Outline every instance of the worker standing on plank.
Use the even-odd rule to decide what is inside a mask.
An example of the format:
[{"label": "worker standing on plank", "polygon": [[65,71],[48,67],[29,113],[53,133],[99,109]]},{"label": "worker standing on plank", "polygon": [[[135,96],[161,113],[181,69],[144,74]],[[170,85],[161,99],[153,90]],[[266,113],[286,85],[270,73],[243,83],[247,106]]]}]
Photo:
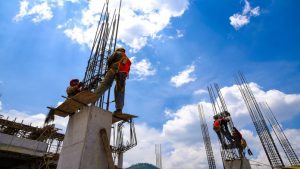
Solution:
[{"label": "worker standing on plank", "polygon": [[122,48],[117,48],[113,54],[109,57],[107,63],[108,67],[108,71],[105,76],[99,87],[95,90],[95,93],[100,97],[103,95],[106,90],[110,88],[115,78],[116,84],[114,89],[115,101],[116,110],[114,112],[115,114],[122,113],[122,110],[124,106],[125,85],[125,82],[128,77],[130,69],[131,63],[130,59],[127,57],[125,49],[121,47]]}]

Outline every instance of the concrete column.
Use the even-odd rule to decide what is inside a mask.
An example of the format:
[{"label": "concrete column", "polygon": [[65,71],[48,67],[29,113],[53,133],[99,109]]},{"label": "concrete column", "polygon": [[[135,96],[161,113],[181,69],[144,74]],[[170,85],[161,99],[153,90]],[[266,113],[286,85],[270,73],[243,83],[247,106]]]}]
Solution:
[{"label": "concrete column", "polygon": [[225,160],[224,163],[224,168],[227,169],[251,169],[251,167],[248,159],[242,158],[244,159],[231,160],[229,161]]},{"label": "concrete column", "polygon": [[112,113],[99,108],[94,106],[88,107],[83,107],[80,112],[70,116],[63,144],[62,151],[61,151],[57,169],[107,169],[108,165],[103,146],[100,140],[100,135],[99,133],[100,129],[105,128],[109,139],[110,139],[111,128],[112,120]]}]

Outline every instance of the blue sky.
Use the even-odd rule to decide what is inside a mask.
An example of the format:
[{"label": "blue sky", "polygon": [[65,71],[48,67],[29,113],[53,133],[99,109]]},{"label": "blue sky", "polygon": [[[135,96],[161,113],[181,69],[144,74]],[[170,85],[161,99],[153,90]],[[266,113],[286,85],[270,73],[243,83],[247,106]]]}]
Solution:
[{"label": "blue sky", "polygon": [[[121,14],[120,33],[118,44],[125,46],[130,57],[134,57],[133,70],[127,83],[125,112],[138,115],[137,124],[141,133],[152,133],[158,137],[157,141],[163,144],[165,158],[173,162],[166,162],[165,168],[174,168],[176,159],[181,156],[175,152],[189,153],[191,158],[186,163],[182,162],[182,167],[189,168],[205,168],[206,162],[204,157],[196,153],[187,152],[184,146],[191,141],[197,148],[202,146],[199,124],[199,120],[190,118],[198,118],[195,105],[201,102],[205,105],[208,101],[208,94],[203,91],[211,83],[217,82],[222,87],[229,87],[223,89],[233,114],[236,113],[235,119],[247,136],[257,138],[251,123],[245,122],[249,118],[244,107],[234,107],[239,104],[233,100],[240,94],[234,88],[234,75],[241,70],[252,83],[258,100],[267,101],[288,133],[300,133],[300,126],[296,119],[300,117],[300,20],[299,1],[295,0],[281,1],[276,0],[256,1],[179,0],[175,2],[170,0],[137,1],[129,0],[123,0],[124,4]],[[0,110],[2,114],[24,118],[30,121],[47,113],[46,106],[54,106],[62,100],[61,95],[65,95],[65,90],[70,79],[75,78],[83,79],[85,69],[90,52],[89,44],[93,37],[98,12],[102,9],[102,1],[59,0],[55,1],[48,0],[20,1],[0,1],[0,57]],[[127,165],[137,162],[131,156],[143,150],[143,144],[127,156]],[[153,154],[140,159],[154,164]],[[150,146],[156,141],[141,134]],[[189,132],[190,127],[197,128],[198,133]],[[61,119],[60,127],[65,127],[66,121]],[[111,1],[112,6],[117,5],[118,1]],[[184,131],[176,132],[172,130],[177,128]],[[210,133],[216,141],[214,133]],[[208,112],[207,119],[212,115]],[[258,155],[253,158],[263,158]],[[299,153],[300,147],[296,147]]]}]

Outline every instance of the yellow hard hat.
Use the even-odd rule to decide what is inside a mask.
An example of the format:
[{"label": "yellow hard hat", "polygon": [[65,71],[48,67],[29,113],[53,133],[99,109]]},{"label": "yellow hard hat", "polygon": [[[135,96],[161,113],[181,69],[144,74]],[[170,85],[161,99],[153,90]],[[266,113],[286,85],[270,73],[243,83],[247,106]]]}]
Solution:
[{"label": "yellow hard hat", "polygon": [[117,47],[115,51],[120,51],[125,52],[126,51],[123,47],[119,47],[118,49]]}]

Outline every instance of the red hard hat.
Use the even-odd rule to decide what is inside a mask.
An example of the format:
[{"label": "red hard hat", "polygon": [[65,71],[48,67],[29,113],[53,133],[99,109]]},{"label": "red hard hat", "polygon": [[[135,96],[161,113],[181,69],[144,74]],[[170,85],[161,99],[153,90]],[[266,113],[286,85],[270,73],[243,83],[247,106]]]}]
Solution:
[{"label": "red hard hat", "polygon": [[78,83],[79,81],[79,79],[73,79],[70,81],[70,85],[71,85],[76,82]]}]

